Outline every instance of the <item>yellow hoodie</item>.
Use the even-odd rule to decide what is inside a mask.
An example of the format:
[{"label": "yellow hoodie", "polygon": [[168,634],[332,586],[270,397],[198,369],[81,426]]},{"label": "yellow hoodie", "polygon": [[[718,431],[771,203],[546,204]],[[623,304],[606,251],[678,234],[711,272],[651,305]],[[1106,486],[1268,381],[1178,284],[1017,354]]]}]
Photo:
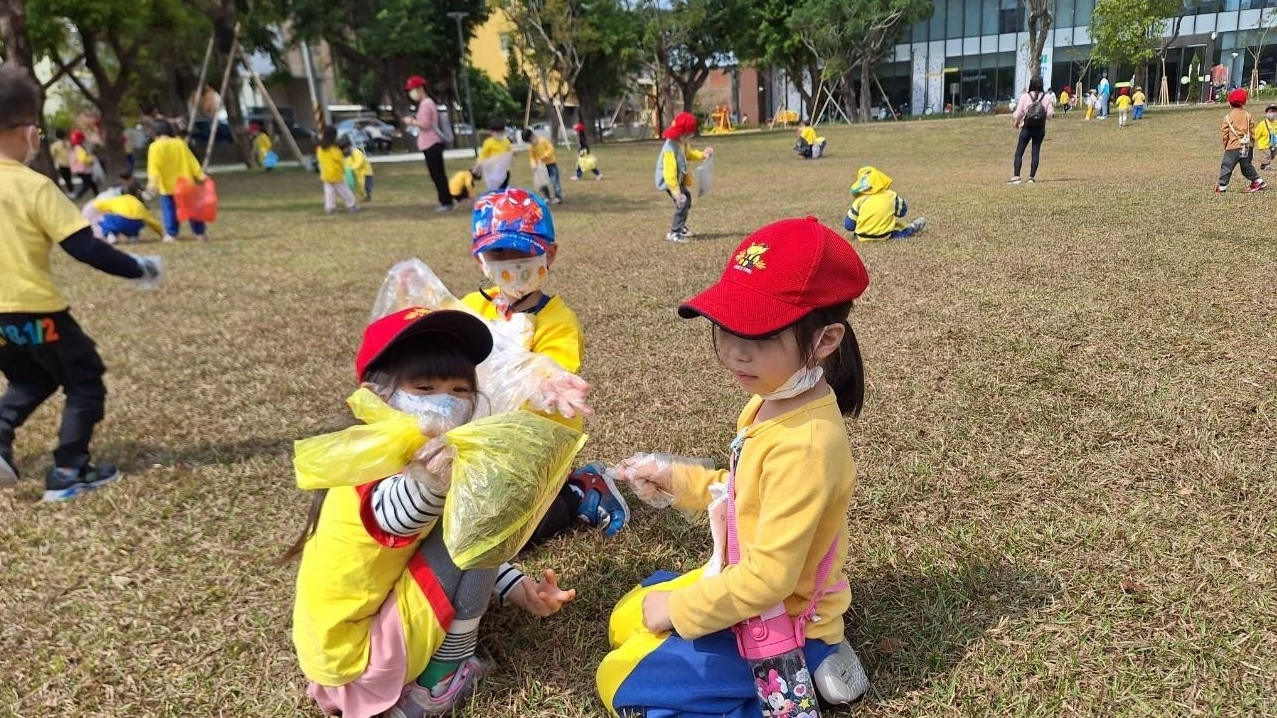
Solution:
[{"label": "yellow hoodie", "polygon": [[165,234],[163,228],[150,212],[142,201],[129,193],[113,197],[93,199],[92,203],[95,209],[105,215],[114,215],[127,219],[143,221],[147,227],[159,234]]},{"label": "yellow hoodie", "polygon": [[853,231],[859,239],[872,240],[890,238],[892,232],[904,226],[902,219],[907,212],[907,204],[897,193],[891,190],[892,179],[875,167],[867,166],[858,170],[857,179],[851,189],[854,199],[845,222],[846,228]]}]

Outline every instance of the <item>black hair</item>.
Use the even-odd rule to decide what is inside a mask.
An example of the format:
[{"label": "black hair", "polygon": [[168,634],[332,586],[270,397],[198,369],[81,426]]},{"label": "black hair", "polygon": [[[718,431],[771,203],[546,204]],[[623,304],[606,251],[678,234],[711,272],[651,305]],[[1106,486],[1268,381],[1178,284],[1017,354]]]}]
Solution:
[{"label": "black hair", "polygon": [[133,177],[133,173],[127,170],[120,173],[117,177],[123,182],[128,182],[132,181]]},{"label": "black hair", "polygon": [[54,133],[55,139],[60,140],[66,139],[67,135],[66,130],[61,128],[56,128]]},{"label": "black hair", "polygon": [[[479,399],[476,365],[469,357],[451,346],[440,344],[436,334],[426,333],[411,336],[396,342],[366,368],[361,380],[375,385],[384,391],[392,391],[404,383],[422,380],[466,379],[470,383]],[[295,543],[276,560],[276,564],[285,564],[300,556],[306,544],[315,533],[327,492],[325,488],[315,493],[303,530]]]},{"label": "black hair", "polygon": [[1035,76],[1030,79],[1028,91],[1032,92],[1043,93],[1043,79],[1039,76]]},{"label": "black hair", "polygon": [[337,132],[335,127],[331,126],[327,126],[323,130],[319,144],[321,148],[327,149],[335,145],[337,141]]},{"label": "black hair", "polygon": [[495,120],[490,121],[488,128],[490,132],[504,132],[505,128],[505,123],[502,121],[493,119]]},{"label": "black hair", "polygon": [[825,378],[836,396],[840,412],[845,415],[858,416],[863,406],[865,389],[863,361],[856,336],[848,320],[853,303],[848,302],[838,305],[814,310],[786,329],[794,332],[801,355],[809,359],[814,351],[815,332],[826,326],[841,323],[844,327],[844,336],[839,346],[823,363]]},{"label": "black hair", "polygon": [[[156,136],[175,136],[172,124],[168,121],[162,119],[153,121],[153,131]],[[215,131],[215,126],[212,131]]]},{"label": "black hair", "polygon": [[343,150],[349,149],[353,146],[349,135],[344,135],[337,140],[337,146]]},{"label": "black hair", "polygon": [[534,136],[534,132],[530,129],[524,129],[521,134],[522,140],[526,143],[532,143]]},{"label": "black hair", "polygon": [[20,125],[40,123],[41,116],[40,88],[33,79],[29,71],[24,67],[12,64],[0,65],[0,130],[15,128]]}]

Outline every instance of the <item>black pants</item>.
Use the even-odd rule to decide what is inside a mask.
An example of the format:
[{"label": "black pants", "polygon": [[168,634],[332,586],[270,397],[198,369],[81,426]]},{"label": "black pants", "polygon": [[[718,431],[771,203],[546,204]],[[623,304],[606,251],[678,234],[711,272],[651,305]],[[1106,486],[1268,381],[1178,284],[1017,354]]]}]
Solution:
[{"label": "black pants", "polygon": [[70,192],[74,190],[74,183],[73,174],[69,166],[59,166],[58,171],[67,192]]},{"label": "black pants", "polygon": [[1021,174],[1023,155],[1027,146],[1032,143],[1031,163],[1029,177],[1034,178],[1038,169],[1040,157],[1040,148],[1045,136],[1045,127],[1021,127],[1013,164],[1013,176],[1017,177]]},{"label": "black pants", "polygon": [[73,199],[80,199],[91,189],[94,197],[100,192],[91,172],[86,174],[78,174],[77,176],[80,180],[81,184],[75,194]]},{"label": "black pants", "polygon": [[581,503],[581,498],[565,485],[557,496],[530,539],[523,549],[525,551],[575,526],[576,522],[575,515]]},{"label": "black pants", "polygon": [[1250,148],[1225,151],[1221,164],[1219,187],[1227,188],[1234,170],[1240,164],[1241,170],[1244,177],[1252,182],[1259,179],[1259,175],[1253,166],[1252,159],[1253,150]]},{"label": "black pants", "polygon": [[89,446],[95,425],[104,417],[106,389],[103,379],[105,368],[92,339],[87,336],[67,311],[48,314],[13,313],[0,315],[0,372],[9,384],[0,400],[0,450],[8,451],[12,445],[16,431],[42,403],[61,387],[66,397],[57,447],[54,452],[55,466],[77,468],[89,463]]},{"label": "black pants", "polygon": [[437,191],[439,205],[449,206],[454,203],[449,189],[444,162],[444,143],[437,143],[424,151],[423,153],[428,171]]}]

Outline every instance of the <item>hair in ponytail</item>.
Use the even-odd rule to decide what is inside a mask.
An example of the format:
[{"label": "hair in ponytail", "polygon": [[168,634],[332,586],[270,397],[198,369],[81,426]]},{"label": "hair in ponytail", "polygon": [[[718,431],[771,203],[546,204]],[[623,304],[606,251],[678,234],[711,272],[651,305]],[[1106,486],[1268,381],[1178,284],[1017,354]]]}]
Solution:
[{"label": "hair in ponytail", "polygon": [[814,310],[788,328],[794,331],[801,355],[811,357],[817,332],[823,327],[834,324],[844,324],[845,331],[841,344],[822,364],[826,380],[835,394],[840,411],[845,415],[858,416],[863,406],[865,390],[863,361],[856,337],[848,319],[853,303],[847,302],[838,305]]}]

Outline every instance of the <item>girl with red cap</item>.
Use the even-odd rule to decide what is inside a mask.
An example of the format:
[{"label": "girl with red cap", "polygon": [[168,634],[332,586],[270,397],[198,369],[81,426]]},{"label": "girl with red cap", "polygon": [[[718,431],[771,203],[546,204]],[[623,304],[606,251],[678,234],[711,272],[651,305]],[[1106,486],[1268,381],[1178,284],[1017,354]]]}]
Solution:
[{"label": "girl with red cap", "polygon": [[694,115],[686,111],[678,114],[661,136],[666,140],[656,161],[655,178],[656,189],[668,193],[675,206],[670,230],[665,239],[672,242],[684,243],[695,234],[686,226],[691,207],[691,194],[689,189],[693,183],[693,175],[688,164],[688,160],[699,160],[713,155],[713,149],[707,146],[702,152],[690,147],[686,138],[693,136],[697,132],[698,123]]},{"label": "girl with red cap", "polygon": [[75,129],[70,132],[69,141],[71,146],[70,159],[71,172],[80,179],[80,186],[72,199],[80,199],[91,190],[94,197],[100,192],[93,174],[94,166],[97,160],[91,152],[87,149],[85,133],[79,129]]},{"label": "girl with red cap", "polygon": [[[716,553],[704,567],[680,576],[659,572],[621,600],[609,620],[611,648],[596,675],[601,698],[613,715],[753,718],[759,715],[759,698],[767,700],[771,716],[818,715],[817,702],[849,703],[867,691],[867,678],[844,634],[843,616],[852,598],[842,570],[848,559],[849,535],[846,518],[855,482],[855,465],[846,439],[845,415],[859,415],[865,393],[861,353],[848,319],[852,304],[869,285],[866,270],[855,250],[833,230],[810,218],[785,220],[760,229],[737,247],[718,283],[681,305],[682,318],[705,317],[713,324],[713,343],[720,363],[751,398],[740,415],[727,470],[713,470],[694,460],[637,455],[622,462],[616,472],[642,496],[667,495],[681,510],[708,510]],[[768,671],[758,676],[744,623],[787,626],[806,666],[789,675]]]},{"label": "girl with red cap", "polygon": [[1224,119],[1221,131],[1224,151],[1216,193],[1223,193],[1227,191],[1234,169],[1240,164],[1242,175],[1251,182],[1245,191],[1249,193],[1267,190],[1267,184],[1259,175],[1253,165],[1255,123],[1252,117],[1244,108],[1249,95],[1245,89],[1237,89],[1230,92],[1227,99],[1232,108]]}]

